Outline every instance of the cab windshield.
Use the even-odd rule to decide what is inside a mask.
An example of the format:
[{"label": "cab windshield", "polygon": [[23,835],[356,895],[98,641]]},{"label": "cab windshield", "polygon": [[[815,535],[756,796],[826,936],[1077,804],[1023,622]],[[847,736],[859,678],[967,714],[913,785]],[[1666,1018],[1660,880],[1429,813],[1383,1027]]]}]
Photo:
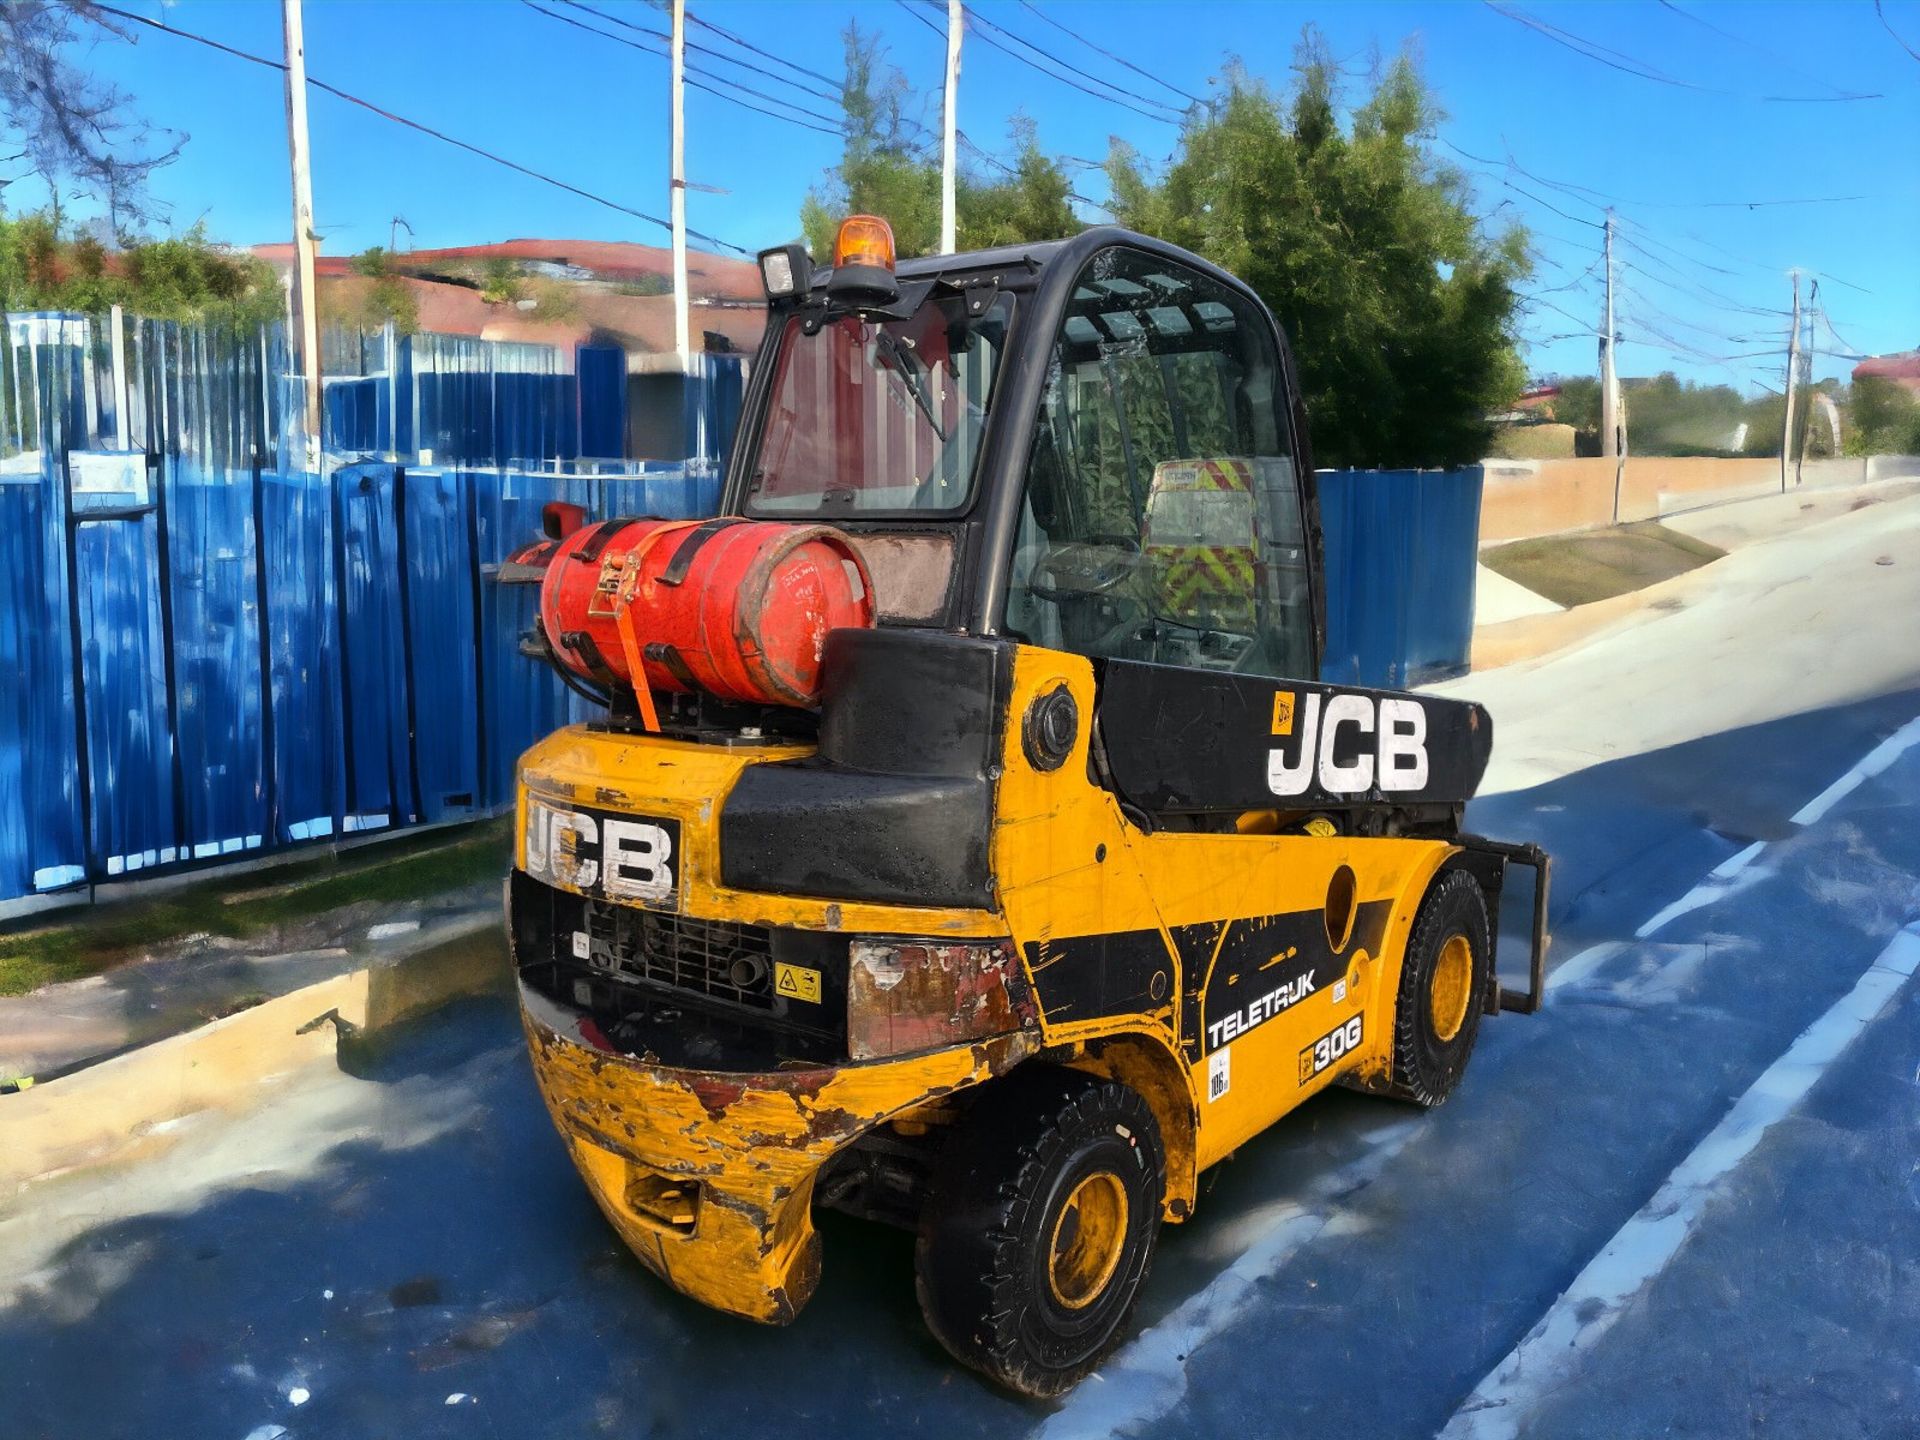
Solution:
[{"label": "cab windshield", "polygon": [[980,444],[1003,353],[1012,302],[1001,295],[981,315],[969,317],[961,293],[929,297],[906,319],[874,320],[852,314],[827,318],[792,316],[782,336],[756,463],[749,478],[746,509],[753,514],[827,516],[954,513],[969,503]]}]

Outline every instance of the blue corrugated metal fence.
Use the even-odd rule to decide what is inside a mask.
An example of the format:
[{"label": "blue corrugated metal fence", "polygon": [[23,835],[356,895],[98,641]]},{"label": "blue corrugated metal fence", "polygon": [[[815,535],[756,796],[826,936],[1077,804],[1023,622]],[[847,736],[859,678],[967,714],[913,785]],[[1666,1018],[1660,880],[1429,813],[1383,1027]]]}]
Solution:
[{"label": "blue corrugated metal fence", "polygon": [[502,559],[538,534],[542,505],[559,498],[594,513],[707,514],[717,506],[721,453],[690,435],[691,461],[657,465],[617,459],[626,435],[624,356],[596,354],[576,373],[560,352],[447,337],[327,337],[328,463],[320,476],[298,468],[300,396],[279,336],[133,322],[122,332],[124,393],[114,370],[109,326],[69,317],[11,317],[0,382],[0,903],[96,881],[347,834],[488,813],[508,803],[517,753],[568,717],[573,700],[550,673],[518,655],[518,639],[533,620],[534,591],[489,583]]},{"label": "blue corrugated metal fence", "polygon": [[1326,560],[1327,636],[1321,677],[1330,682],[1403,689],[1467,671],[1474,615],[1482,469],[1475,467],[1450,471],[1322,471],[1318,477]]},{"label": "blue corrugated metal fence", "polygon": [[[740,363],[711,356],[677,395],[687,461],[660,465],[617,459],[629,432],[624,357],[440,336],[328,335],[326,473],[303,473],[299,390],[279,335],[139,322],[124,328],[116,367],[110,326],[70,316],[10,317],[0,365],[0,903],[105,879],[361,832],[484,814],[509,803],[516,755],[570,715],[573,697],[516,649],[533,616],[534,591],[488,583],[503,558],[537,534],[542,505],[561,498],[604,514],[703,515],[717,508],[721,453],[738,418]],[[1398,687],[1465,670],[1471,633],[1481,476],[1474,471],[1321,472],[1329,599],[1324,679]]]}]

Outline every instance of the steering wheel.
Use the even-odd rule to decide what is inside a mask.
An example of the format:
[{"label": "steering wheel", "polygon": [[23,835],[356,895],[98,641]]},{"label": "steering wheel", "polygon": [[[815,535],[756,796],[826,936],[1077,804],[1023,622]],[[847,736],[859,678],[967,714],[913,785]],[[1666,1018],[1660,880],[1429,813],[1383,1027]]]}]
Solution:
[{"label": "steering wheel", "polygon": [[[1029,592],[1042,600],[1057,604],[1070,600],[1112,593],[1135,574],[1143,558],[1136,542],[1128,546],[1116,545],[1050,544],[1033,566],[1026,583]],[[1069,561],[1084,561],[1092,551],[1101,551],[1106,563],[1088,574],[1083,564],[1075,578],[1084,578],[1083,583],[1063,586],[1055,569]]]}]

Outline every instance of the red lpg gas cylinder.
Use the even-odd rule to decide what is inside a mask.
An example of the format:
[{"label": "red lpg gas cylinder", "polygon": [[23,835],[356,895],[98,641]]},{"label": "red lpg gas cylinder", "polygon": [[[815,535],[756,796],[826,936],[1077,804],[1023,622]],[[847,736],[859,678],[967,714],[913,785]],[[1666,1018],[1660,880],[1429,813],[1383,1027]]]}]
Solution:
[{"label": "red lpg gas cylinder", "polygon": [[633,684],[637,670],[654,691],[703,690],[725,699],[803,707],[817,702],[821,651],[826,634],[832,628],[869,626],[873,623],[872,580],[847,536],[826,526],[724,518],[705,521],[613,519],[579,530],[554,544],[542,580],[540,616],[558,661],[583,677]]}]

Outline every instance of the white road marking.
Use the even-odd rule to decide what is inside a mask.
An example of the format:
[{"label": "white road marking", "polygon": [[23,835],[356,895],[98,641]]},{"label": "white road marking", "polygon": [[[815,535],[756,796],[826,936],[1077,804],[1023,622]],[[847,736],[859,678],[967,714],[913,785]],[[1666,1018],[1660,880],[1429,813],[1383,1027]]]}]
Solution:
[{"label": "white road marking", "polygon": [[1822,818],[1842,799],[1866,780],[1881,774],[1906,750],[1920,743],[1920,717],[1916,717],[1886,738],[1851,769],[1792,816],[1793,824],[1808,825]]},{"label": "white road marking", "polygon": [[1338,1199],[1377,1177],[1421,1127],[1409,1117],[1378,1131],[1369,1151],[1334,1171],[1316,1178],[1307,1198],[1284,1209],[1263,1235],[1208,1284],[1119,1350],[1094,1376],[1105,1384],[1081,1384],[1034,1433],[1034,1440],[1106,1440],[1122,1428],[1151,1424],[1176,1408],[1185,1395],[1187,1357],[1238,1319],[1265,1280],[1321,1234],[1339,1215]]},{"label": "white road marking", "polygon": [[1565,1382],[1578,1359],[1610,1329],[1682,1248],[1710,1203],[1721,1193],[1720,1182],[1757,1146],[1768,1130],[1804,1098],[1828,1068],[1886,1009],[1920,964],[1920,921],[1898,932],[1847,995],[1811,1024],[1749,1088],[1652,1197],[1613,1237],[1519,1344],[1486,1376],[1441,1433],[1441,1440],[1497,1440],[1518,1435],[1539,1403]]},{"label": "white road marking", "polygon": [[1712,905],[1761,879],[1761,873],[1749,871],[1751,864],[1766,847],[1766,842],[1755,842],[1710,871],[1708,876],[1679,898],[1662,909],[1635,930],[1635,939],[1649,938],[1681,915]]},{"label": "white road marking", "polygon": [[1755,841],[1710,871],[1710,876],[1723,880],[1731,880],[1755,860],[1766,849],[1766,841]]},{"label": "white road marking", "polygon": [[[1803,827],[1818,821],[1862,783],[1883,773],[1907,750],[1920,743],[1920,717],[1915,717],[1876,745],[1867,755],[1790,817],[1791,824]],[[1705,880],[1643,924],[1635,933],[1636,938],[1647,938],[1681,915],[1714,903],[1741,887],[1733,882],[1766,848],[1766,842],[1757,840],[1715,868]]]},{"label": "white road marking", "polygon": [[1603,964],[1625,949],[1625,943],[1620,941],[1604,941],[1588,947],[1553,969],[1547,976],[1546,987],[1549,992],[1564,985],[1581,983],[1587,979]]}]

